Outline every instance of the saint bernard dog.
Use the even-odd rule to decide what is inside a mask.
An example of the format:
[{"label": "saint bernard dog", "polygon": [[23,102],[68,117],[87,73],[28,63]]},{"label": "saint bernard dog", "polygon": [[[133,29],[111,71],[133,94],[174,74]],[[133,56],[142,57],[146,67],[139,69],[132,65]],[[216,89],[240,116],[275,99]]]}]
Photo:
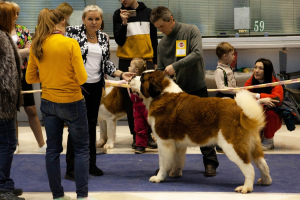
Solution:
[{"label": "saint bernard dog", "polygon": [[244,185],[237,187],[234,191],[243,193],[252,192],[255,175],[254,167],[251,163],[252,160],[259,169],[261,173],[261,177],[256,183],[260,185],[270,185],[272,182],[269,172],[269,168],[264,158],[259,133],[265,125],[263,108],[256,101],[249,92],[244,90],[238,93],[235,99],[225,99],[214,97],[202,98],[185,93],[173,80],[163,75],[163,71],[151,71],[146,71],[140,76],[133,78],[130,84],[132,90],[138,93],[143,98],[148,111],[148,121],[157,140],[159,156],[159,171],[157,175],[150,178],[149,181],[157,183],[165,180],[168,175],[171,177],[181,177],[185,161],[185,156],[187,147],[196,146],[219,145],[230,160],[237,164],[245,177]]},{"label": "saint bernard dog", "polygon": [[100,138],[97,142],[96,147],[99,148],[110,149],[114,148],[114,144],[116,136],[116,132],[117,120],[126,116],[127,114],[125,102],[124,97],[124,95],[128,95],[127,89],[118,87],[108,86],[104,91],[103,89],[98,115],[98,121],[100,129]]}]

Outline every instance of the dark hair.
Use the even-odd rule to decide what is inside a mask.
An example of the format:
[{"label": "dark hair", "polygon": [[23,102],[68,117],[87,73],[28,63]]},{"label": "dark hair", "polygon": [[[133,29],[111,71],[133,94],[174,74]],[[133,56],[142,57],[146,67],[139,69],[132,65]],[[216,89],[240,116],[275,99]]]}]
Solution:
[{"label": "dark hair", "polygon": [[7,33],[10,33],[12,29],[13,20],[15,19],[16,15],[16,8],[11,4],[10,4],[4,2],[0,2],[0,30],[1,30]]},{"label": "dark hair", "polygon": [[171,16],[173,16],[170,10],[167,8],[163,6],[159,6],[159,7],[152,9],[152,11],[150,15],[150,22],[153,24],[160,19],[162,19],[164,21],[169,22],[171,18]]},{"label": "dark hair", "polygon": [[[254,63],[256,64],[258,62],[262,62],[264,67],[264,83],[271,83],[273,79],[273,75],[275,78],[275,74],[272,62],[269,60],[264,58],[260,58]],[[266,93],[270,94],[273,87],[265,87],[263,88],[256,88],[252,90],[255,93]],[[253,76],[252,79],[252,85],[256,85],[260,84],[258,80]]]}]

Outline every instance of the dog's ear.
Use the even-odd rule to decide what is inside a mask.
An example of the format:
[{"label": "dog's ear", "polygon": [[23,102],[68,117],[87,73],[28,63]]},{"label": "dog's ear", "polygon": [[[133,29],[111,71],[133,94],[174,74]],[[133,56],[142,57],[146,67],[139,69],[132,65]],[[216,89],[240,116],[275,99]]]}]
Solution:
[{"label": "dog's ear", "polygon": [[149,81],[149,88],[148,92],[151,97],[154,98],[160,95],[162,91],[162,86],[160,81],[158,82],[159,81],[155,81],[155,78],[151,78]]}]

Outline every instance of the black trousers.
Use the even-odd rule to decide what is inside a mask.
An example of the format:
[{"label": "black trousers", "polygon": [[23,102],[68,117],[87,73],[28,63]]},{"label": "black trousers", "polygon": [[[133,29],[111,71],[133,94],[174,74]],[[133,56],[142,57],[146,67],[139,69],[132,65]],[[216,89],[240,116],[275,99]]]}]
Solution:
[{"label": "black trousers", "polygon": [[[214,146],[208,146],[204,147],[200,147],[200,149],[203,155],[203,158],[204,166],[211,165],[213,165],[216,169],[219,165],[219,164],[216,153],[215,148]],[[201,97],[208,97],[207,87],[203,87],[205,88],[202,88],[193,92],[190,92],[189,94]]]},{"label": "black trousers", "polygon": [[[87,115],[89,131],[89,144],[90,162],[89,166],[95,166],[96,164],[96,129],[98,117],[98,113],[102,94],[102,87],[101,82],[96,82],[98,83],[86,83],[81,86],[85,89],[82,92],[85,99],[87,110]],[[70,136],[68,136],[67,148],[66,157],[67,169],[67,173],[73,172],[74,170],[74,151]]]},{"label": "black trousers", "polygon": [[[128,94],[124,94],[123,96],[125,97],[124,99],[127,110],[127,118],[130,131],[131,135],[132,134],[134,138],[135,136],[134,126],[133,109],[133,103],[132,103]],[[119,59],[119,70],[120,70],[124,72],[128,72],[128,68],[130,65],[131,60],[129,60]],[[147,69],[154,69],[154,65],[152,61],[147,61]],[[126,93],[128,93],[127,90]]]}]

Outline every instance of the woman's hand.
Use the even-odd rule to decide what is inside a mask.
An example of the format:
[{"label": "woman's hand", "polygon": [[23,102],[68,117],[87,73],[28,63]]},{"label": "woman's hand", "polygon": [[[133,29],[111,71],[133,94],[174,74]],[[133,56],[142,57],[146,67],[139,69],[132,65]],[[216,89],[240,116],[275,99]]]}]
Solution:
[{"label": "woman's hand", "polygon": [[274,99],[272,99],[268,97],[266,98],[259,99],[260,104],[266,105],[266,106],[270,108],[275,107],[276,107],[276,104],[274,103],[279,103],[279,101]]},{"label": "woman's hand", "polygon": [[133,78],[132,77],[136,75],[136,73],[126,72],[124,72],[120,75],[122,76],[121,79],[128,81],[129,81]]}]

